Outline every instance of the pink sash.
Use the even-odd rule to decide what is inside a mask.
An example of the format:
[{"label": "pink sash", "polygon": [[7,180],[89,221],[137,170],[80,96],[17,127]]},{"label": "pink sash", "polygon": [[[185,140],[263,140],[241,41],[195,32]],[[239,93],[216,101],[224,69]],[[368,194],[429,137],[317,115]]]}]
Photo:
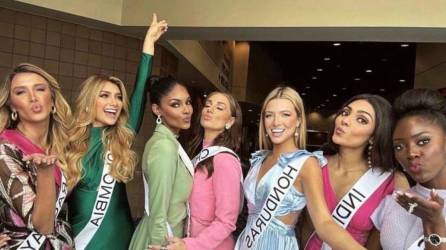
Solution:
[{"label": "pink sash", "polygon": [[[7,141],[17,146],[25,155],[37,153],[45,154],[45,151],[33,143],[20,132],[16,130],[12,129],[6,129],[0,133],[0,139],[6,140]],[[54,175],[56,184],[59,186],[61,185],[61,172],[58,166],[57,168],[54,168]]]}]

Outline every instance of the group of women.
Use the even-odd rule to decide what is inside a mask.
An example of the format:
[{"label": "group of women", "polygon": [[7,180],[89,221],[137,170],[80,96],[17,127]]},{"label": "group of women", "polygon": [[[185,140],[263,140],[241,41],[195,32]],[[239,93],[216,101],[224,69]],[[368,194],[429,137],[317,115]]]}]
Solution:
[{"label": "group of women", "polygon": [[[153,77],[149,80],[155,43],[167,29],[166,21],[158,22],[155,14],[152,23],[146,35],[134,90],[129,102],[123,81],[113,76],[94,75],[84,80],[72,114],[56,80],[42,69],[30,64],[20,64],[6,77],[0,97],[0,249],[211,249],[361,249],[446,249],[446,230],[444,200],[446,196],[446,101],[438,92],[431,90],[410,90],[399,97],[392,107],[383,97],[368,94],[358,95],[347,101],[338,111],[329,135],[329,141],[322,151],[306,152],[306,125],[304,105],[298,93],[290,87],[278,87],[270,92],[263,103],[259,128],[259,151],[252,154],[251,167],[244,181],[240,161],[236,153],[240,146],[242,119],[241,109],[233,96],[222,92],[213,92],[207,96],[191,139],[184,148],[177,140],[180,132],[191,128],[193,109],[187,87],[171,77]],[[150,96],[151,108],[157,124],[152,136],[146,145],[142,159],[143,178],[145,194],[143,218],[134,230],[124,184],[133,178],[137,156],[131,148],[134,137],[138,132],[143,117],[147,90]],[[236,241],[232,236],[245,197],[247,202],[248,213],[247,225]],[[411,189],[404,174],[397,170],[397,161],[416,184]]]}]

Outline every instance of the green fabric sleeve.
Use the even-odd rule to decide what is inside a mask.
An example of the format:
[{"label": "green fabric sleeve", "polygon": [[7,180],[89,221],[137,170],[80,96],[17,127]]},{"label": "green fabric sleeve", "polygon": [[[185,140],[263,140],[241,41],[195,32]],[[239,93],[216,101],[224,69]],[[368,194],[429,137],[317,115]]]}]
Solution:
[{"label": "green fabric sleeve", "polygon": [[166,139],[160,139],[154,143],[150,151],[148,152],[149,156],[144,164],[143,169],[145,177],[148,181],[149,187],[149,195],[150,213],[148,225],[150,234],[149,237],[149,241],[152,244],[163,244],[167,243],[165,237],[167,234],[167,229],[166,225],[170,202],[174,184],[177,167],[177,146],[173,141]]},{"label": "green fabric sleeve", "polygon": [[128,120],[129,127],[133,129],[135,133],[138,133],[143,119],[145,103],[146,103],[146,98],[148,87],[148,80],[151,74],[153,58],[153,56],[148,54],[143,53],[139,64],[135,83],[133,91],[131,97],[130,101],[129,114],[129,122]]}]

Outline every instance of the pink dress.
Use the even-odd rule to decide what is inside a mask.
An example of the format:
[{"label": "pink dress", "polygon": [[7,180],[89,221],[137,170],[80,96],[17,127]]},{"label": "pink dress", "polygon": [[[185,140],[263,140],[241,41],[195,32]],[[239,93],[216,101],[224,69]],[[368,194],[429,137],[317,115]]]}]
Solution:
[{"label": "pink dress", "polygon": [[[394,179],[394,175],[390,175],[363,205],[356,213],[353,217],[346,229],[351,234],[354,239],[362,245],[365,246],[370,232],[373,228],[373,223],[370,217],[383,199],[388,195],[392,193],[395,187]],[[337,204],[335,193],[330,182],[328,166],[326,165],[322,168],[324,191],[325,199],[330,213],[334,210]],[[320,250],[323,243],[316,234],[313,234],[307,243],[305,249],[310,250]]]},{"label": "pink dress", "polygon": [[[240,206],[241,179],[242,173],[240,161],[233,155],[226,153],[221,153],[214,156],[213,161],[214,170],[213,174],[209,179],[206,169],[196,171],[193,183],[192,192],[189,199],[191,212],[190,237],[184,239],[188,250],[233,250],[235,243],[231,233],[236,229],[236,223]],[[209,143],[204,143],[204,147],[209,146]]]}]

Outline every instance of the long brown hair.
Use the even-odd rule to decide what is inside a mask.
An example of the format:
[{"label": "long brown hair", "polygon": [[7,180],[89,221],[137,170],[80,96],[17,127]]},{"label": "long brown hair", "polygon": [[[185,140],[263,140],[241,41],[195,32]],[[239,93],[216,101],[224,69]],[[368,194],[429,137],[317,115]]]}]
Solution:
[{"label": "long brown hair", "polygon": [[[357,100],[363,100],[369,103],[373,108],[375,112],[375,120],[377,121],[371,138],[373,138],[373,146],[371,152],[371,156],[372,167],[380,168],[384,171],[388,171],[395,168],[395,162],[393,153],[392,132],[393,116],[391,104],[385,99],[379,95],[367,94],[360,94],[349,98],[341,107],[333,120],[328,136],[328,143],[323,146],[324,153],[328,155],[333,155],[339,152],[339,145],[335,144],[332,139],[335,128],[335,121],[336,119],[348,105]],[[365,146],[363,153],[363,159],[367,159],[368,155],[368,148]]]},{"label": "long brown hair", "polygon": [[136,154],[131,148],[134,138],[134,133],[127,125],[129,117],[129,106],[127,93],[123,82],[116,77],[103,75],[92,75],[85,80],[82,84],[80,93],[76,100],[76,105],[73,123],[70,129],[70,134],[67,157],[70,172],[75,177],[72,183],[68,183],[74,185],[82,178],[82,159],[88,149],[88,145],[90,134],[90,130],[96,117],[95,109],[98,96],[105,83],[110,82],[118,86],[122,95],[122,109],[119,117],[115,125],[106,127],[103,132],[102,139],[105,146],[105,150],[109,150],[114,158],[110,168],[110,175],[118,181],[123,182],[129,182],[133,177],[134,171],[137,161]]},{"label": "long brown hair", "polygon": [[[230,104],[230,108],[231,116],[235,118],[233,125],[228,129],[226,129],[217,136],[213,143],[213,146],[223,146],[229,148],[235,152],[239,151],[241,139],[242,119],[242,114],[241,109],[238,103],[232,95],[228,93],[220,92],[213,92],[208,95],[207,99],[216,94],[221,94],[225,96],[228,100]],[[197,155],[201,150],[204,137],[204,128],[201,126],[195,126],[195,136],[188,145],[189,152],[193,156]],[[214,170],[213,165],[213,157],[209,157],[209,158],[203,161],[197,168],[198,169],[206,168],[208,173],[208,177],[212,176]],[[201,118],[201,113],[199,114],[200,118]]]},{"label": "long brown hair", "polygon": [[44,78],[48,84],[51,92],[52,99],[56,112],[50,115],[50,122],[47,139],[50,153],[58,156],[58,166],[62,169],[69,182],[73,177],[69,173],[65,156],[65,145],[68,139],[68,128],[71,121],[71,110],[69,105],[63,96],[61,92],[60,86],[56,79],[44,70],[32,64],[26,63],[22,63],[13,69],[6,77],[2,88],[0,92],[0,130],[15,128],[20,120],[20,116],[15,122],[10,117],[11,113],[11,109],[9,105],[9,101],[12,80],[18,73],[34,73]]}]

